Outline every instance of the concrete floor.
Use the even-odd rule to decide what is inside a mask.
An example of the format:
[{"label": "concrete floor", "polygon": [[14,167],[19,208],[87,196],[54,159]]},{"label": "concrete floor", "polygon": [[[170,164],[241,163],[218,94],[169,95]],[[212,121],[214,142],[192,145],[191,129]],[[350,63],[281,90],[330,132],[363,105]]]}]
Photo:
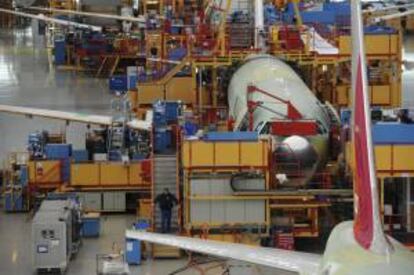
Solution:
[{"label": "concrete floor", "polygon": [[[32,36],[31,31],[8,31],[0,30],[0,104],[9,104],[72,111],[83,111],[89,113],[105,114],[109,112],[109,96],[106,80],[92,78],[71,72],[55,70],[48,62],[48,57],[43,40]],[[32,274],[30,220],[26,214],[5,214],[0,210],[0,274]],[[86,239],[78,255],[71,263],[67,274],[95,274],[95,259],[97,253],[109,253],[114,242],[123,247],[124,243],[124,230],[133,222],[133,216],[123,215],[111,215],[103,218],[102,231],[101,237],[96,239]],[[43,129],[57,131],[64,129],[65,124],[61,122],[36,118],[31,120],[23,117],[0,114],[0,161],[5,160],[9,151],[24,151],[27,141],[27,135],[31,132]],[[177,260],[145,261],[142,266],[132,268],[132,274],[167,274],[185,265],[185,259]],[[67,128],[67,141],[74,144],[74,148],[84,148],[85,125],[74,123]],[[414,98],[410,88],[414,86],[414,70],[407,70],[403,76],[403,103],[405,107],[414,106]],[[411,69],[414,62],[414,37],[407,37],[405,43],[404,59],[407,60],[406,67]],[[185,274],[197,274],[196,270],[188,270]]]},{"label": "concrete floor", "polygon": [[[67,71],[54,70],[48,63],[48,56],[42,39],[33,38],[30,31],[8,31],[0,30],[0,104],[9,104],[72,111],[79,111],[90,113],[105,114],[109,112],[109,103],[111,98],[109,94],[106,80],[93,78]],[[6,214],[0,209],[0,274],[32,274],[31,243],[31,231],[30,220],[26,214]],[[87,275],[95,274],[96,253],[110,253],[114,241],[124,248],[124,230],[131,225],[134,217],[126,215],[111,215],[103,218],[102,231],[101,237],[96,239],[85,239],[84,244],[77,256],[71,263],[67,274]],[[59,131],[64,129],[65,123],[44,119],[28,119],[24,117],[0,114],[0,161],[5,160],[8,152],[15,151],[24,151],[27,143],[27,137],[30,132],[43,129]],[[149,261],[139,267],[131,268],[133,274],[166,274],[183,266],[186,260],[163,260],[156,263]],[[69,142],[73,143],[75,148],[84,148],[85,124],[73,123],[67,129],[67,138]]]},{"label": "concrete floor", "polygon": [[[31,236],[31,232],[30,219],[27,214],[6,214],[0,210],[0,274],[14,274],[18,275],[35,274],[32,269]],[[131,225],[134,217],[126,215],[111,215],[102,217],[101,236],[98,238],[84,239],[83,244],[79,252],[76,256],[70,263],[66,275],[87,275],[96,274],[96,254],[107,253],[111,253],[114,242],[123,249],[124,245],[124,235],[125,229]],[[142,266],[130,266],[131,274],[144,274],[148,275],[157,274],[167,274],[185,265],[185,259],[178,260],[164,259],[162,260],[153,260],[143,261]],[[193,269],[181,274],[193,274]]]},{"label": "concrete floor", "polygon": [[[44,45],[44,40],[33,39],[30,31],[18,31],[12,32],[0,31],[0,103],[51,109],[99,114],[105,114],[109,112],[110,96],[106,79],[97,79],[73,72],[56,70],[49,64],[47,51]],[[58,132],[64,130],[65,122],[36,118],[32,120],[21,116],[1,115],[0,117],[1,140],[0,147],[0,160],[4,160],[8,152],[25,150],[28,133],[43,129]],[[73,143],[75,148],[84,148],[84,136],[86,129],[85,124],[71,123],[67,129],[67,138],[69,142]]]}]

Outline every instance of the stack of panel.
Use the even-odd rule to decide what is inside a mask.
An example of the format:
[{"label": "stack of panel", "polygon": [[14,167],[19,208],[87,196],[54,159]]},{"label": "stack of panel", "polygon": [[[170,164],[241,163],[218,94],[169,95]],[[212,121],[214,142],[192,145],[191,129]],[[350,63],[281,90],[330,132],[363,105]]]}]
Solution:
[{"label": "stack of panel", "polygon": [[[200,198],[204,197],[209,198],[217,198],[204,200],[196,199],[190,199],[190,222],[194,224],[231,224],[238,223],[242,224],[255,223],[266,223],[266,207],[264,199],[247,199],[232,197],[233,193],[231,185],[231,178],[227,177],[217,177],[213,178],[194,178],[190,180],[191,196]],[[262,179],[246,179],[239,182],[238,184],[241,189],[252,190],[263,190],[266,182]],[[226,199],[227,196],[232,199]],[[221,197],[224,199],[216,199]]]}]

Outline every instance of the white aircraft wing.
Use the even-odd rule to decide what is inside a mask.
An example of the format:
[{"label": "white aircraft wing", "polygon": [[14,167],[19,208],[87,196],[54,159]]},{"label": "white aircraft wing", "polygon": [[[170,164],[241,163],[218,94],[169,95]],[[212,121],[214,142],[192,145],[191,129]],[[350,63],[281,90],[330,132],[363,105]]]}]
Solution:
[{"label": "white aircraft wing", "polygon": [[292,272],[296,272],[302,275],[306,275],[317,274],[319,267],[321,256],[314,254],[286,250],[260,247],[239,244],[185,237],[132,230],[126,230],[126,238],[136,239],[180,248],[182,249],[224,258],[232,259],[286,271]]},{"label": "white aircraft wing", "polygon": [[111,125],[112,119],[110,116],[92,115],[80,113],[61,111],[42,109],[26,107],[7,105],[0,105],[0,112],[22,115],[30,116],[34,116],[53,119],[61,120],[78,122],[91,124],[104,125]]},{"label": "white aircraft wing", "polygon": [[[81,113],[52,110],[34,108],[17,106],[7,105],[0,105],[0,112],[27,116],[32,117],[34,116],[39,117],[75,122],[105,126],[110,126],[112,123],[112,117],[103,115],[94,115]],[[135,119],[127,122],[127,126],[133,129],[138,130],[151,130],[151,121],[147,120],[141,120]]]},{"label": "white aircraft wing", "polygon": [[144,17],[139,17],[123,16],[111,14],[98,13],[92,12],[86,12],[78,11],[63,9],[49,8],[45,7],[31,6],[32,7],[28,7],[28,9],[40,11],[51,12],[63,14],[68,14],[84,16],[102,18],[120,20],[133,22],[146,23],[146,21]]},{"label": "white aircraft wing", "polygon": [[41,14],[37,15],[21,12],[8,9],[0,8],[0,12],[2,12],[19,16],[30,18],[47,22],[52,23],[58,24],[66,26],[72,26],[78,28],[90,29],[96,31],[100,32],[102,31],[102,27],[93,25],[75,22],[72,21],[59,19],[45,16]]}]

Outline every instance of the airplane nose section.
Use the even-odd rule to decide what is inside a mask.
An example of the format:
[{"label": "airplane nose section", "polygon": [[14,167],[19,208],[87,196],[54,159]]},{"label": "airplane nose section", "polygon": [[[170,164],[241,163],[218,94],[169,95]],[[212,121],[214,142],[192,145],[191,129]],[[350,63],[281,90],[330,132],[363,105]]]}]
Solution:
[{"label": "airplane nose section", "polygon": [[291,136],[284,139],[281,143],[277,145],[273,153],[273,160],[276,174],[285,174],[287,179],[286,184],[294,186],[304,185],[314,174],[319,162],[319,156],[315,148],[307,138],[299,136]]}]

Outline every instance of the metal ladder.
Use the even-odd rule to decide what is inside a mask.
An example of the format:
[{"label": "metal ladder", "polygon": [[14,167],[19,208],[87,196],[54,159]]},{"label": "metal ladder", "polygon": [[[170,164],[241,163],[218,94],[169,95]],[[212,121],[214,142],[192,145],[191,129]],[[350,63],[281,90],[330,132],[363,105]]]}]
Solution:
[{"label": "metal ladder", "polygon": [[108,152],[116,150],[118,150],[122,151],[125,146],[125,125],[124,121],[115,121],[111,123],[110,134],[108,138]]},{"label": "metal ladder", "polygon": [[120,96],[116,98],[111,101],[112,117],[112,122],[108,132],[107,147],[108,153],[112,151],[118,151],[122,154],[126,153],[125,152],[125,145],[126,123],[131,119],[131,115],[130,104],[128,97],[124,96]]}]

